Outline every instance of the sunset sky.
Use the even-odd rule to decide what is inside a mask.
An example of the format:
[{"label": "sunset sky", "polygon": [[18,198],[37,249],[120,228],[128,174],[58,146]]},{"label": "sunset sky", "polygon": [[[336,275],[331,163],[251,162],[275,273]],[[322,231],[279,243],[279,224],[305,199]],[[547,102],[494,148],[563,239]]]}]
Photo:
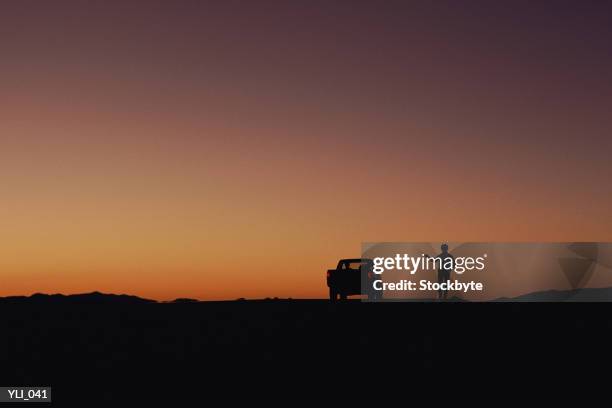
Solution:
[{"label": "sunset sky", "polygon": [[362,241],[612,241],[612,7],[604,2],[576,1],[399,1],[21,1],[0,3],[0,295],[99,291],[132,294],[162,300],[184,297],[211,299],[277,297],[326,297],[325,270],[334,266],[339,258],[359,256]]}]

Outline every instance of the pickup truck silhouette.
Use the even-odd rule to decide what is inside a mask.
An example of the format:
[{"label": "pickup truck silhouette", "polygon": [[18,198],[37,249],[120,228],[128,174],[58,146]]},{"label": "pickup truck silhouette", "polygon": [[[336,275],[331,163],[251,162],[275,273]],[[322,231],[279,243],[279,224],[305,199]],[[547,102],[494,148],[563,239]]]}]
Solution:
[{"label": "pickup truck silhouette", "polygon": [[327,285],[329,288],[329,293],[330,301],[335,301],[339,299],[344,300],[351,295],[367,295],[368,299],[373,300],[382,299],[382,291],[377,291],[373,289],[373,283],[378,277],[372,272],[373,268],[373,260],[364,258],[362,259],[341,259],[338,263],[336,269],[331,269],[327,271]]}]

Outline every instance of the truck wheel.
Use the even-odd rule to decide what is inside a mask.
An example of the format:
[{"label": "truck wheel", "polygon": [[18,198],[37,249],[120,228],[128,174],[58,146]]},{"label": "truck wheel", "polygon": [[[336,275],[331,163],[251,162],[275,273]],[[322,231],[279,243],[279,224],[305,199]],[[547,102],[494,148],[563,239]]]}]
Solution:
[{"label": "truck wheel", "polygon": [[329,292],[329,297],[331,302],[335,302],[337,299],[337,293],[334,289],[330,287]]}]

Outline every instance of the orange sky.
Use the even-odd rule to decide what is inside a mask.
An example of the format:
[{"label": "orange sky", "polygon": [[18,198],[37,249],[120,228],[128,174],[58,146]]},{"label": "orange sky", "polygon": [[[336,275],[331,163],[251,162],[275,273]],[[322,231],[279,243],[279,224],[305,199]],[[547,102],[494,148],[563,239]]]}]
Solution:
[{"label": "orange sky", "polygon": [[376,8],[361,3],[349,10],[323,2],[305,6],[270,2],[268,7],[230,4],[209,9],[196,1],[156,6],[136,1],[86,7],[63,1],[53,7],[11,3],[2,14],[0,119],[1,159],[0,295],[94,291],[128,293],[154,298],[325,297],[324,273],[342,257],[358,256],[363,241],[612,241],[611,129],[612,65],[604,37],[610,25],[599,9],[534,10],[525,5],[509,14],[482,3],[475,14],[447,6],[407,8],[397,5]]}]

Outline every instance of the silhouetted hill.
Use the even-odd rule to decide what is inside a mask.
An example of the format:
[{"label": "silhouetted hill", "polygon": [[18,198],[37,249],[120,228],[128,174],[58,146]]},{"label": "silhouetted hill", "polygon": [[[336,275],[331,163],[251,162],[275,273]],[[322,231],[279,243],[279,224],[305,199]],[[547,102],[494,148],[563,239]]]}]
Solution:
[{"label": "silhouetted hill", "polygon": [[[0,297],[0,304],[103,304],[114,305],[147,304],[158,303],[157,301],[132,295],[120,294],[107,294],[96,291],[90,293],[66,295],[60,294],[47,294],[37,293],[30,296],[16,296]],[[503,297],[492,300],[496,302],[553,302],[568,301],[593,302],[612,301],[612,287],[606,288],[587,288],[572,290],[554,290],[535,292],[526,294],[511,298]],[[285,302],[292,303],[316,302],[325,301],[316,299],[302,300],[271,298],[246,300],[241,298],[236,300],[249,303],[258,302]],[[437,299],[413,299],[409,300],[395,299],[387,299],[385,303],[407,302],[411,303],[418,302],[435,302]],[[189,298],[178,298],[172,301],[162,303],[179,303],[183,304],[202,303],[211,303]],[[457,297],[452,297],[445,302],[468,302],[470,301]],[[348,302],[361,302],[357,299],[349,299]]]},{"label": "silhouetted hill", "polygon": [[105,294],[96,291],[91,293],[67,295],[59,294],[45,294],[37,293],[30,296],[18,296],[0,297],[0,304],[22,303],[39,304],[37,303],[48,304],[111,304],[116,305],[139,304],[156,303],[155,300],[146,299],[131,295],[119,294]]},{"label": "silhouetted hill", "polygon": [[501,302],[558,302],[562,301],[581,302],[607,302],[612,301],[612,287],[606,288],[587,288],[571,290],[554,290],[535,292],[522,295],[512,298],[501,298],[494,300]]},{"label": "silhouetted hill", "polygon": [[194,303],[199,302],[199,300],[190,298],[178,298],[174,300],[170,303]]}]

